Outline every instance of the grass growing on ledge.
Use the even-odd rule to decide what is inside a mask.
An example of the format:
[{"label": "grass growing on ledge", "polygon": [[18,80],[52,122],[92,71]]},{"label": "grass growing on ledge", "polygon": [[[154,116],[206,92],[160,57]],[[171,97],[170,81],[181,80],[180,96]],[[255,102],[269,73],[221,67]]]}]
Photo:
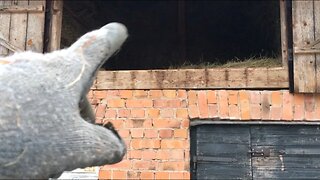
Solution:
[{"label": "grass growing on ledge", "polygon": [[251,57],[251,58],[243,60],[237,59],[238,58],[228,61],[227,63],[223,64],[214,63],[206,62],[202,62],[198,64],[193,64],[189,62],[186,62],[180,66],[170,66],[169,69],[195,69],[214,68],[251,68],[266,67],[270,68],[271,67],[280,67],[282,66],[282,62],[281,57],[276,58],[262,57]]}]

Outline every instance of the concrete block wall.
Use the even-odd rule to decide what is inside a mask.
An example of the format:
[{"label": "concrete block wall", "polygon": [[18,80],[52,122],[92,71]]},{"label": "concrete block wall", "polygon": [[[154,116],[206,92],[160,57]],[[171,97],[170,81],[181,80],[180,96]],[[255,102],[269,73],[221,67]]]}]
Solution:
[{"label": "concrete block wall", "polygon": [[114,165],[108,165],[100,167],[99,176],[100,179],[190,179],[190,174],[189,169],[190,157],[189,153],[190,149],[189,127],[190,121],[195,118],[214,120],[224,120],[229,121],[236,120],[251,121],[255,120],[262,121],[266,120],[283,121],[320,121],[320,95],[308,94],[290,94],[287,90],[271,91],[227,90],[91,90],[88,96],[96,112],[97,123],[112,122],[121,136],[126,142],[128,150],[126,155],[122,162]]}]

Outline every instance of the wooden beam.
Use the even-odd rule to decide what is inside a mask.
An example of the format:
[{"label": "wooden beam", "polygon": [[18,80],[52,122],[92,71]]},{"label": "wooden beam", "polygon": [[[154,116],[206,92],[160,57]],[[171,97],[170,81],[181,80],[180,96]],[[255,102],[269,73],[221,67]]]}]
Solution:
[{"label": "wooden beam", "polygon": [[0,13],[40,13],[44,12],[44,7],[43,5],[39,5],[37,6],[0,6]]},{"label": "wooden beam", "polygon": [[186,69],[164,70],[143,70],[121,71],[99,71],[95,83],[92,87],[92,89],[288,89],[288,77],[286,68],[278,67],[280,68],[232,68],[210,69]]},{"label": "wooden beam", "polygon": [[287,32],[286,17],[285,0],[280,0],[280,17],[281,41],[282,63],[283,67],[287,68],[288,66],[288,47]]},{"label": "wooden beam", "polygon": [[62,18],[63,8],[63,0],[58,0],[60,1],[52,1],[51,17],[51,22],[49,30],[49,39],[48,48],[46,49],[45,50],[49,52],[60,49],[61,35]]}]

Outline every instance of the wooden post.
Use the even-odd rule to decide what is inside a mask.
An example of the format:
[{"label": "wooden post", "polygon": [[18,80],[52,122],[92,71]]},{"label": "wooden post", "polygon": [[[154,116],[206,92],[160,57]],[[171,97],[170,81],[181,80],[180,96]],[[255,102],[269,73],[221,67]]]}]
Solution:
[{"label": "wooden post", "polygon": [[46,15],[51,17],[47,18],[47,22],[49,19],[49,23],[46,28],[48,28],[45,36],[49,36],[44,38],[49,40],[48,41],[44,48],[45,53],[46,52],[50,52],[55,50],[60,49],[61,33],[62,20],[63,4],[63,0],[46,0],[50,2],[46,4],[51,7],[49,7],[49,9],[50,12]]}]

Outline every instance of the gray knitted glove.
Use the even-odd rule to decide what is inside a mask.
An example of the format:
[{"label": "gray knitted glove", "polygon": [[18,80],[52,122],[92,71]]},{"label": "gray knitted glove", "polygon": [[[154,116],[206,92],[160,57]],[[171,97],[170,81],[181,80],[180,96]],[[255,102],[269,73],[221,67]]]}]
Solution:
[{"label": "gray knitted glove", "polygon": [[[116,163],[122,160],[126,150],[125,144],[110,123],[105,127],[93,124],[94,117],[90,106],[85,98],[94,80],[96,73],[100,67],[112,54],[118,50],[127,37],[127,29],[120,23],[111,23],[99,29],[88,33],[83,36],[70,47],[66,49],[46,54],[27,52],[18,53],[8,57],[0,57],[0,178],[41,178],[58,177],[63,171],[92,166]],[[80,108],[82,113],[80,116]]]}]

